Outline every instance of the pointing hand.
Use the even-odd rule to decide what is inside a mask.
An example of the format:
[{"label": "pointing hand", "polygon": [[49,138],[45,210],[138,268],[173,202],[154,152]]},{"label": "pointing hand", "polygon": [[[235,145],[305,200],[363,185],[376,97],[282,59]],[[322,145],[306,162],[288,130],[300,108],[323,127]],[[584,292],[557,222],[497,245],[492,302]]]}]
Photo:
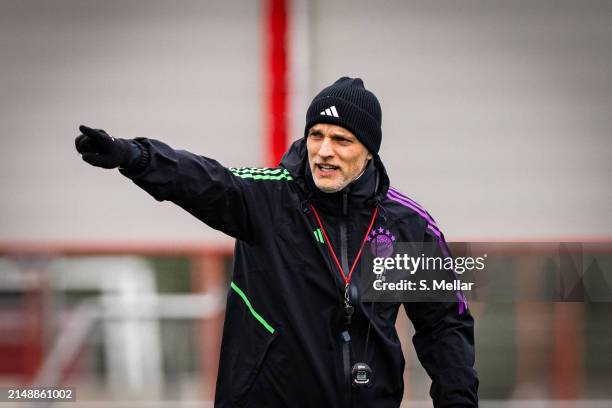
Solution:
[{"label": "pointing hand", "polygon": [[76,150],[82,155],[82,159],[93,166],[109,169],[118,167],[127,168],[138,162],[141,155],[140,149],[136,143],[130,140],[115,138],[106,133],[104,130],[94,129],[81,125],[78,129],[83,133],[75,139]]}]

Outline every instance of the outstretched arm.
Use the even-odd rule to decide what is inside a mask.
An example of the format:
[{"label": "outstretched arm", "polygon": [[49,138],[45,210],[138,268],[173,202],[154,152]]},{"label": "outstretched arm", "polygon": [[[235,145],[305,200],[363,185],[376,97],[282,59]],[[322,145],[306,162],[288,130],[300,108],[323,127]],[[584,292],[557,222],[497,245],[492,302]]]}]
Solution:
[{"label": "outstretched arm", "polygon": [[236,176],[217,161],[182,150],[175,150],[160,141],[145,138],[129,139],[114,138],[103,131],[80,126],[82,134],[75,139],[77,151],[82,154],[83,160],[95,166],[109,169],[119,168],[120,172],[146,191],[158,201],[170,201],[180,206],[208,225],[238,239],[249,241],[253,235],[251,222],[246,201],[247,188],[245,179]]}]

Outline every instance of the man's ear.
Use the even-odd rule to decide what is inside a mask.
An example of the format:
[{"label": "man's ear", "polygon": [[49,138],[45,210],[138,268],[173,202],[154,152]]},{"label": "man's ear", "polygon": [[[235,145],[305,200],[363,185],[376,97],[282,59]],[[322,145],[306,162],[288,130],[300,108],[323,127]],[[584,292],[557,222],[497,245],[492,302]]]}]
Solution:
[{"label": "man's ear", "polygon": [[367,157],[366,157],[368,161],[372,159],[373,157],[371,153],[368,153]]}]

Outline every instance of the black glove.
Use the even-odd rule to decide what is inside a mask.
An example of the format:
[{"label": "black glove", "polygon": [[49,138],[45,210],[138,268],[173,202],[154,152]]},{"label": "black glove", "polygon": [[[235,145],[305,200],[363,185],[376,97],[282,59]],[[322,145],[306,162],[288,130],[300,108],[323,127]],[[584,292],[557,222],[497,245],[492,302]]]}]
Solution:
[{"label": "black glove", "polygon": [[126,169],[131,169],[138,166],[142,155],[142,151],[137,142],[130,140],[115,138],[107,134],[104,130],[94,129],[81,125],[78,129],[83,133],[75,139],[76,150],[82,154],[82,159],[91,165],[108,169],[119,167]]}]

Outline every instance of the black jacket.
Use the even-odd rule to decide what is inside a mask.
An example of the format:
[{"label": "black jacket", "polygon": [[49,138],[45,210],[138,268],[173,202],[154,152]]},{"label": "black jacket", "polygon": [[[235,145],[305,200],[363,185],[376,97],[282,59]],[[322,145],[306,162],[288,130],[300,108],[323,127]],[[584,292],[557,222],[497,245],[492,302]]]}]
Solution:
[{"label": "black jacket", "polygon": [[[377,157],[364,174],[341,192],[330,194],[321,193],[314,185],[309,171],[304,138],[296,141],[285,155],[279,168],[225,168],[214,160],[171,148],[161,142],[149,139],[136,139],[149,156],[149,165],[137,174],[121,171],[156,199],[174,202],[208,225],[236,238],[234,272],[228,296],[215,401],[215,407],[399,407],[403,393],[404,359],[395,327],[396,316],[401,305],[397,303],[364,303],[359,300],[359,278],[351,279],[351,300],[355,308],[348,330],[351,340],[349,344],[350,362],[346,358],[340,333],[346,329],[344,318],[344,283],[328,249],[310,205],[316,209],[341,264],[347,272],[353,262],[376,207],[379,211],[373,226],[392,235],[397,241],[436,242],[445,250],[443,238],[429,214],[417,204],[390,187],[386,171]],[[430,392],[436,407],[477,407],[478,378],[474,369],[473,318],[462,302],[448,303],[405,303],[404,307],[416,330],[413,340],[419,359],[433,381]],[[359,361],[368,362],[374,373],[374,386],[366,389],[352,389],[345,367]],[[363,355],[369,321],[370,329],[367,356]],[[353,275],[359,275],[359,263]]]}]

